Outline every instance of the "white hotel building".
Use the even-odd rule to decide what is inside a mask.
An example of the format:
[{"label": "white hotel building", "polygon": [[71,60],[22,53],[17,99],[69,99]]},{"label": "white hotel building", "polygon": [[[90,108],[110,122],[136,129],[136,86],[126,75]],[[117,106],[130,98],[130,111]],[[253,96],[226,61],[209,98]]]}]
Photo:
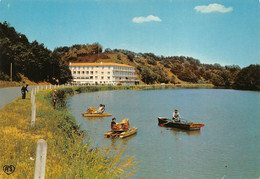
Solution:
[{"label": "white hotel building", "polygon": [[98,85],[118,85],[116,84],[131,85],[138,84],[137,76],[134,67],[129,65],[113,63],[104,63],[100,62],[102,63],[71,63],[70,62],[69,67],[71,71],[73,79],[73,83],[79,84]]}]

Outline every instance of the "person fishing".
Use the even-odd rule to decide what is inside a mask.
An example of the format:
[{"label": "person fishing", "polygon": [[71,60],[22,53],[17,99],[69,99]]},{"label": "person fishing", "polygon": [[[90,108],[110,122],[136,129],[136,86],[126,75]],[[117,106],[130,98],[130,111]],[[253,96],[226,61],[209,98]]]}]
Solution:
[{"label": "person fishing", "polygon": [[25,99],[26,97],[26,92],[28,92],[28,88],[27,90],[28,84],[24,85],[23,85],[22,89],[21,87],[22,99]]},{"label": "person fishing", "polygon": [[57,97],[57,93],[56,92],[58,91],[54,90],[52,97],[53,107],[55,109]]},{"label": "person fishing", "polygon": [[176,122],[181,122],[181,117],[179,113],[177,108],[176,107],[173,113],[173,118],[172,119]]}]

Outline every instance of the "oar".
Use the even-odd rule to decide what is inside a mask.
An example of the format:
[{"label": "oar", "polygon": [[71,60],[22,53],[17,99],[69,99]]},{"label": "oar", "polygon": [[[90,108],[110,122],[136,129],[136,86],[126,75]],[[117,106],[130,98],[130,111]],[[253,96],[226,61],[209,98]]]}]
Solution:
[{"label": "oar", "polygon": [[189,120],[181,118],[183,119],[181,120],[184,120],[189,123],[195,123]]},{"label": "oar", "polygon": [[167,124],[173,121],[167,120],[169,121],[160,125],[162,127]]}]

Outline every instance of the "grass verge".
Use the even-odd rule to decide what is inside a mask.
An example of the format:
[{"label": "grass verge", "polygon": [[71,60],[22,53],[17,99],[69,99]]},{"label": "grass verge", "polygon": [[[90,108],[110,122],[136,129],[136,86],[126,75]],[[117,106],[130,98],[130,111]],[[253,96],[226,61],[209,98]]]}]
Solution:
[{"label": "grass verge", "polygon": [[[36,152],[36,144],[39,139],[46,140],[48,147],[47,151],[46,178],[114,178],[122,176],[127,177],[131,176],[136,171],[136,162],[134,156],[128,157],[122,157],[121,155],[124,149],[113,151],[108,148],[93,148],[90,142],[84,145],[83,140],[87,137],[84,132],[79,131],[79,127],[72,116],[63,107],[56,111],[52,108],[50,96],[51,96],[52,90],[46,90],[38,93],[36,97],[37,112],[35,128],[30,127],[31,113],[31,102],[30,97],[24,100],[20,97],[0,110],[0,145],[0,166],[9,165],[15,166],[15,172],[10,175],[6,174],[0,169],[0,178],[33,178]],[[77,88],[68,88],[58,90],[60,94],[64,94],[63,98]]]}]

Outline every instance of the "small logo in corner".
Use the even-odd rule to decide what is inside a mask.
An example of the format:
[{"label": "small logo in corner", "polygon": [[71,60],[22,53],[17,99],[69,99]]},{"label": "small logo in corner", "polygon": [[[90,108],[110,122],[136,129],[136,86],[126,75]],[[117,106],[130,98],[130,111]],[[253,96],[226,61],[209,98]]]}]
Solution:
[{"label": "small logo in corner", "polygon": [[12,165],[4,165],[3,167],[3,171],[8,175],[12,174],[15,170],[15,167]]}]

